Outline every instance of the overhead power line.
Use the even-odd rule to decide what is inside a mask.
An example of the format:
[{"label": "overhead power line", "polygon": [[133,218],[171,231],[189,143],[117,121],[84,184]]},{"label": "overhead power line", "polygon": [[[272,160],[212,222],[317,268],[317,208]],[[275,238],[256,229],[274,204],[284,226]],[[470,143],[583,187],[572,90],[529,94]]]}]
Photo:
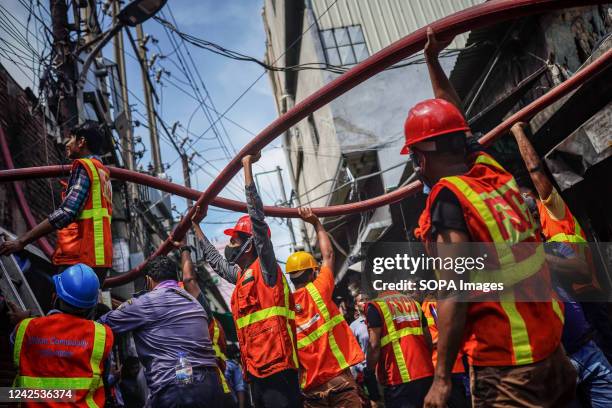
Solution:
[{"label": "overhead power line", "polygon": [[[312,23],[310,25],[307,29],[303,31],[301,35],[288,46],[287,49],[272,63],[274,64],[280,60],[290,49],[294,47],[309,30],[318,23],[318,19],[322,17],[336,4],[338,0],[334,0],[320,16]],[[216,121],[220,121],[255,85],[262,77],[266,74],[267,70],[264,70],[222,113]],[[202,135],[202,137],[210,130],[210,126]],[[198,140],[197,139],[191,143],[191,145],[195,144]]]},{"label": "overhead power line", "polygon": [[[204,49],[224,57],[239,61],[251,62],[261,66],[268,71],[283,72],[291,72],[307,70],[320,70],[340,74],[347,72],[352,66],[335,65],[324,62],[303,63],[290,66],[275,66],[253,57],[224,47],[211,41],[205,40],[183,32],[170,22],[161,17],[154,17],[158,22],[178,35],[182,39],[199,48]],[[422,52],[414,55],[403,61],[385,69],[388,70],[396,69],[416,64],[421,64],[425,63]],[[440,53],[440,57],[449,57],[457,54],[467,48],[448,48]],[[472,48],[479,43],[475,43],[467,47]]]}]

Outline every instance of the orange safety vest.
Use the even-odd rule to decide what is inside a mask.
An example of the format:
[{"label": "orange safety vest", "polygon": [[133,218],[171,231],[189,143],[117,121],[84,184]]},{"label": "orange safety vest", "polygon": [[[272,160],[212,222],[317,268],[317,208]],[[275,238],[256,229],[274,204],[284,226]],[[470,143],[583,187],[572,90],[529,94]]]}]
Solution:
[{"label": "orange safety vest", "polygon": [[595,268],[593,267],[592,258],[588,247],[586,234],[572,213],[568,206],[564,202],[564,218],[560,220],[554,219],[541,200],[537,200],[540,222],[545,239],[549,242],[562,242],[570,244],[574,244],[573,247],[580,256],[588,263],[591,274],[591,282],[583,284],[572,284],[572,287],[576,293],[579,293],[591,290],[600,290],[601,288],[596,276]]},{"label": "orange safety vest", "polygon": [[[423,313],[426,318],[433,345],[432,362],[434,367],[436,366],[438,353],[437,348],[438,333],[437,322],[437,302],[434,300],[427,300],[422,303],[422,309]],[[451,372],[457,374],[466,372],[463,363],[463,353],[460,352],[458,355]]]},{"label": "orange safety vest", "polygon": [[378,381],[385,386],[393,386],[434,375],[434,369],[431,358],[431,352],[423,334],[422,319],[422,312],[418,302],[398,292],[383,292],[380,297],[370,302],[378,311],[382,317],[383,323],[380,343],[381,347],[379,360],[376,365]]},{"label": "orange safety vest", "polygon": [[281,269],[277,266],[277,278],[276,285],[272,287],[267,286],[264,280],[259,258],[250,267],[241,273],[237,281],[231,300],[231,307],[241,351],[241,357],[245,371],[256,377],[263,378],[287,369],[297,369],[299,365],[297,355],[295,319],[295,308],[289,288]]},{"label": "orange safety vest", "polygon": [[[19,369],[13,386],[19,387],[52,390],[72,390],[72,397],[77,399],[69,405],[80,407],[104,407],[105,397],[103,379],[104,362],[108,357],[113,344],[113,335],[110,329],[105,325],[64,313],[58,313],[49,316],[25,319],[17,326],[13,354],[14,365]],[[46,407],[64,407],[67,403],[53,402],[23,404],[27,406]]]},{"label": "orange safety vest", "polygon": [[84,206],[76,221],[57,231],[57,246],[53,258],[53,264],[58,265],[73,265],[79,263],[83,263],[92,267],[112,267],[112,241],[111,228],[112,206],[112,189],[109,170],[97,159],[89,158],[75,160],[72,165],[72,172],[76,171],[78,166],[82,166],[86,169],[90,182],[90,189]]},{"label": "orange safety vest", "polygon": [[231,391],[226,380],[225,375],[226,364],[227,358],[225,353],[226,351],[226,339],[224,331],[221,325],[217,319],[211,316],[210,317],[208,328],[214,352],[215,353],[218,372],[224,393],[229,394]]},{"label": "orange safety vest", "polygon": [[[433,188],[427,199],[426,206],[419,220],[419,226],[415,231],[416,236],[427,243],[431,242],[431,206],[437,195],[445,187],[455,194],[463,210],[467,227],[473,242],[491,242],[508,244],[496,246],[497,259],[489,259],[487,263],[495,261],[503,279],[511,276],[512,283],[506,286],[513,288],[500,295],[500,301],[473,302],[469,304],[464,335],[464,350],[471,365],[480,366],[515,366],[533,363],[548,357],[559,346],[563,322],[563,306],[559,301],[523,302],[514,300],[518,290],[524,293],[532,293],[533,289],[550,279],[542,245],[536,245],[541,241],[532,218],[520,194],[514,178],[490,156],[484,153],[477,153],[474,158],[474,165],[465,175],[442,178]],[[525,242],[535,242],[532,252],[517,259],[511,245]]]},{"label": "orange safety vest", "polygon": [[[346,321],[331,297],[331,293],[323,295],[314,283],[310,282],[304,287],[297,290],[293,295],[296,306],[296,318],[298,358],[301,366],[300,375],[300,385],[305,390],[323,384],[336,377],[350,367],[363,361],[365,357]],[[319,276],[324,273],[329,273],[332,281],[331,271],[322,271]]]}]

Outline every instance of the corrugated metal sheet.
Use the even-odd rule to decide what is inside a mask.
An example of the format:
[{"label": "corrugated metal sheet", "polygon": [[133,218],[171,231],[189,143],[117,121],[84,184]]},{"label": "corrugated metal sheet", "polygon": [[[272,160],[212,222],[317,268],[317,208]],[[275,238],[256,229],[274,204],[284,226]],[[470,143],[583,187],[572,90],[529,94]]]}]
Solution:
[{"label": "corrugated metal sheet", "polygon": [[[321,30],[360,24],[364,33],[370,54],[375,53],[413,31],[441,18],[483,2],[485,0],[337,0],[336,4],[333,4],[335,0],[311,0],[313,10]],[[462,47],[465,43],[466,35],[458,36],[450,47]]]}]

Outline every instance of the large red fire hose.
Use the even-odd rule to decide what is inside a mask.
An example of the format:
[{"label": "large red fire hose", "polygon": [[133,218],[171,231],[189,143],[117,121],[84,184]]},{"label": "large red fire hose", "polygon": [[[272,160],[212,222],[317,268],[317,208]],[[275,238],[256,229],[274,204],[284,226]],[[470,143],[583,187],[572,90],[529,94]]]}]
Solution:
[{"label": "large red fire hose", "polygon": [[[121,169],[111,169],[114,177],[150,185],[159,189],[198,199],[195,205],[204,206],[211,204],[238,211],[245,211],[245,204],[232,200],[215,197],[239,170],[241,157],[260,150],[278,136],[311,113],[377,73],[422,49],[426,40],[426,30],[422,28],[375,54],[325,86],[298,104],[267,127],[237,154],[203,193],[194,194],[192,190],[145,175]],[[605,3],[605,1],[587,0],[498,0],[481,4],[454,14],[431,24],[440,38],[450,37],[471,30],[495,24],[499,22],[536,13],[580,5]],[[519,120],[526,120],[603,70],[612,58],[612,51],[607,51],[604,55],[565,82],[513,115],[482,138],[480,142],[489,143],[506,132],[513,123]],[[340,215],[360,212],[396,202],[420,189],[420,183],[415,182],[393,192],[361,202],[313,209],[318,216]],[[172,241],[182,238],[189,228],[193,208],[163,244],[142,264],[125,274],[107,279],[105,287],[119,286],[136,278],[150,259],[169,252],[172,247]],[[46,166],[43,173],[35,168],[0,172],[0,181],[10,181],[20,178],[32,178],[35,174],[47,177],[64,173],[68,170],[59,166]],[[266,214],[274,216],[297,217],[296,209],[266,207]]]}]

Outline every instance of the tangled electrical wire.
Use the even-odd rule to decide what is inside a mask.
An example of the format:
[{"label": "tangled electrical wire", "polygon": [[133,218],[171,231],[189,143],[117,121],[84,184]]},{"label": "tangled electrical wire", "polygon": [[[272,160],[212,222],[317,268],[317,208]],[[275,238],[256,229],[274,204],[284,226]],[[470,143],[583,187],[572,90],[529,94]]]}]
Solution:
[{"label": "tangled electrical wire", "polygon": [[[305,70],[322,70],[338,74],[342,74],[348,71],[350,67],[334,65],[322,62],[306,63],[282,67],[274,66],[258,59],[236,51],[228,49],[218,44],[208,41],[180,31],[175,25],[161,17],[155,15],[154,19],[162,25],[176,34],[185,41],[199,48],[204,49],[218,55],[238,61],[245,61],[254,63],[269,71],[286,72],[293,72]],[[486,40],[479,42],[475,42],[466,47],[458,48],[448,48],[440,53],[441,58],[456,56],[462,51],[479,47],[489,44]],[[386,70],[396,69],[412,65],[425,64],[425,59],[422,52],[410,57],[401,62],[387,68]]]}]

